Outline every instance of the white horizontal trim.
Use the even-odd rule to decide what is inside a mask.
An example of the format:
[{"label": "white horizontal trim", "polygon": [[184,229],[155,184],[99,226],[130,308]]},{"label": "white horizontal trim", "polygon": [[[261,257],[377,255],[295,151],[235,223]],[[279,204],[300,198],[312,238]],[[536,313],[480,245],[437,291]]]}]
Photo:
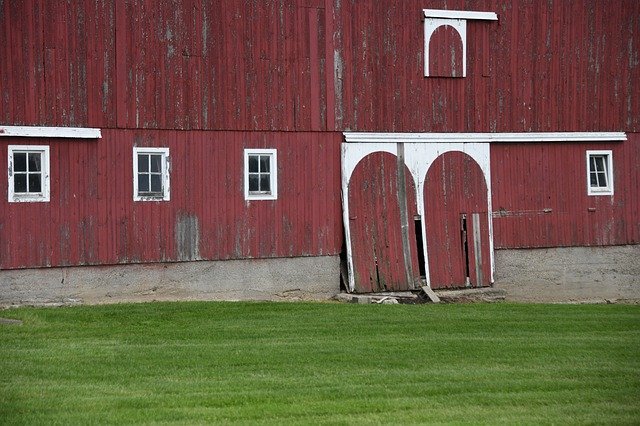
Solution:
[{"label": "white horizontal trim", "polygon": [[358,132],[344,132],[345,142],[350,143],[372,143],[389,142],[396,143],[400,142],[413,143],[510,143],[533,142],[585,142],[598,141],[602,142],[623,141],[628,140],[625,132],[550,132],[500,133],[380,133]]},{"label": "white horizontal trim", "polygon": [[458,19],[465,19],[488,20],[497,21],[498,19],[497,14],[493,12],[467,11],[449,10],[423,9],[424,17],[427,18],[435,18]]},{"label": "white horizontal trim", "polygon": [[63,127],[51,127],[29,126],[8,126],[0,125],[0,136],[19,137],[41,137],[64,138],[76,138],[97,139],[101,138],[101,130],[97,128]]}]

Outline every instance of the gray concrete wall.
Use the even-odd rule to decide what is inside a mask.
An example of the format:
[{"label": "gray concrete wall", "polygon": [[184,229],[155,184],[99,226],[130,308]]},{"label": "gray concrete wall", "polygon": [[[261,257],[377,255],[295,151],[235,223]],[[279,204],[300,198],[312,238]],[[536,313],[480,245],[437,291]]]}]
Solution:
[{"label": "gray concrete wall", "polygon": [[334,256],[218,261],[206,261],[154,264],[29,269],[0,271],[0,305],[33,304],[82,303],[93,304],[138,301],[173,300],[320,300],[329,299],[339,292],[339,256]]},{"label": "gray concrete wall", "polygon": [[539,249],[501,250],[495,251],[495,287],[505,289],[507,293],[507,300],[542,302],[588,302],[611,301],[640,301],[640,244],[631,246],[585,247]]}]

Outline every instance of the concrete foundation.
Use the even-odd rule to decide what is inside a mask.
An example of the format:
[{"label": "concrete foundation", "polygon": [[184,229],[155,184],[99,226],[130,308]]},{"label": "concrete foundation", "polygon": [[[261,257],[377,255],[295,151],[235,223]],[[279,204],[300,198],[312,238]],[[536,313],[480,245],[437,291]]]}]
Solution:
[{"label": "concrete foundation", "polygon": [[0,306],[34,304],[65,304],[84,303],[88,304],[149,301],[190,300],[327,300],[339,292],[339,256],[334,256],[312,257],[184,262],[178,263],[50,268],[0,271]]},{"label": "concrete foundation", "polygon": [[496,273],[494,287],[506,290],[507,300],[533,302],[571,302],[640,301],[640,245],[626,246],[554,248],[542,249],[495,250]]}]

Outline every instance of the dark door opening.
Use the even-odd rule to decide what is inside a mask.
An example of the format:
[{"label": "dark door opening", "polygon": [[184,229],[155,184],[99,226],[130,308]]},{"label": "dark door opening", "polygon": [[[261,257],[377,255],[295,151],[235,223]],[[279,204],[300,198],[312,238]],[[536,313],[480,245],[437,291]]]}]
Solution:
[{"label": "dark door opening", "polygon": [[414,225],[416,241],[418,260],[420,278],[424,280],[426,277],[425,259],[423,246],[422,227],[422,221],[420,215],[416,215],[414,218]]},{"label": "dark door opening", "polygon": [[463,251],[464,261],[465,286],[470,287],[470,268],[469,253],[468,236],[467,215],[463,213],[461,216],[461,242]]}]

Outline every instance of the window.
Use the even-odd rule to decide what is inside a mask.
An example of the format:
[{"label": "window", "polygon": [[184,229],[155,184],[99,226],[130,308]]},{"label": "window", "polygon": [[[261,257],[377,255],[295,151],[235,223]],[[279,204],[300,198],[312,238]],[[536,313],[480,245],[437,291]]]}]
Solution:
[{"label": "window", "polygon": [[[497,13],[490,12],[428,9],[423,9],[424,19],[424,77],[466,77],[467,69],[467,20],[498,21]],[[488,65],[484,72],[488,76]]]},{"label": "window", "polygon": [[133,195],[134,201],[170,201],[169,156],[169,148],[155,148],[133,147],[133,164],[134,186]]},{"label": "window", "polygon": [[587,163],[587,179],[588,195],[613,195],[613,178],[612,155],[612,151],[608,150],[602,151],[587,151],[586,155]]},{"label": "window", "polygon": [[9,145],[8,150],[8,202],[50,202],[50,195],[49,156],[49,146],[25,145]]},{"label": "window", "polygon": [[277,151],[274,149],[245,149],[244,154],[245,180],[244,184],[245,192],[245,199],[250,200],[254,199],[261,200],[270,200],[277,199]]}]

